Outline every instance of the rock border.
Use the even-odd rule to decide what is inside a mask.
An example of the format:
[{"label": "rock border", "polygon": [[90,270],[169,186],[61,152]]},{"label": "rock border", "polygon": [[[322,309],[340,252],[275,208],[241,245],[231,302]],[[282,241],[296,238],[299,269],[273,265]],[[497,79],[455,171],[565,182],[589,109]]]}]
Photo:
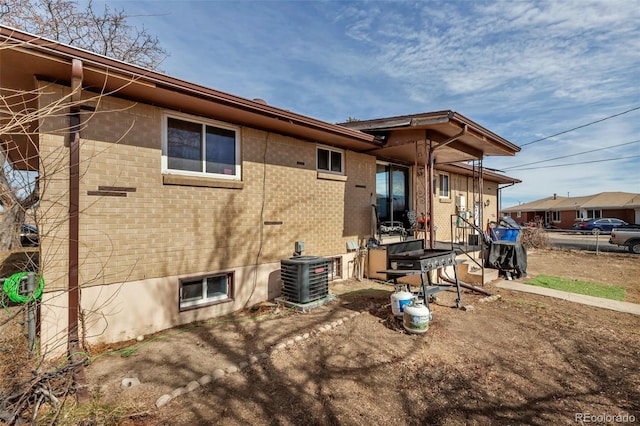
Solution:
[{"label": "rock border", "polygon": [[155,408],[160,408],[167,404],[174,399],[194,391],[201,387],[222,379],[227,376],[240,372],[249,366],[257,363],[287,348],[292,347],[296,344],[307,340],[313,337],[330,331],[335,328],[342,326],[359,315],[382,307],[386,304],[371,304],[361,311],[356,311],[339,319],[321,325],[310,331],[285,340],[272,346],[270,351],[251,355],[245,360],[241,361],[236,365],[229,366],[223,369],[219,368],[214,369],[211,375],[204,375],[197,380],[191,381],[183,387],[179,387],[175,389],[169,394],[164,394],[157,398],[154,404]]}]

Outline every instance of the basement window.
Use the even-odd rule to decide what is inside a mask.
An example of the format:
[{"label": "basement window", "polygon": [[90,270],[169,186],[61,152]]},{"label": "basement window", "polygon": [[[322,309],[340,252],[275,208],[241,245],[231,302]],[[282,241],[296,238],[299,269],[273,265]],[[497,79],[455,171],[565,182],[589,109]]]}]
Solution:
[{"label": "basement window", "polygon": [[232,299],[233,281],[233,273],[221,274],[190,278],[180,279],[179,301],[180,309],[183,309],[212,304],[219,303]]},{"label": "basement window", "polygon": [[328,280],[331,281],[342,278],[342,256],[337,256],[328,258],[329,262]]}]

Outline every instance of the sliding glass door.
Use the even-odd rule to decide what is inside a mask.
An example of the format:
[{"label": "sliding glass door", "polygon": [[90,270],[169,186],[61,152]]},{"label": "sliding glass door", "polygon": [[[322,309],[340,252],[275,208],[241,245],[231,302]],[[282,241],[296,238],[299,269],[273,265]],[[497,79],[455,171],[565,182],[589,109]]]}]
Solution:
[{"label": "sliding glass door", "polygon": [[406,211],[410,209],[409,176],[409,168],[392,164],[378,163],[376,173],[376,187],[377,201],[376,199],[377,210],[380,221],[389,221],[406,222]]}]

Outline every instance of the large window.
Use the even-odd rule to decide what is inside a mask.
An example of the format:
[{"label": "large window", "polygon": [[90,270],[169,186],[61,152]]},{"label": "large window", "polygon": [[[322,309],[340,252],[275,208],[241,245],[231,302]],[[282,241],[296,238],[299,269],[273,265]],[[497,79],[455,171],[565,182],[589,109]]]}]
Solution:
[{"label": "large window", "polygon": [[227,300],[232,298],[232,293],[233,273],[193,278],[189,278],[180,280],[180,308],[187,308],[200,305],[213,303]]},{"label": "large window", "polygon": [[163,154],[163,171],[182,174],[201,176],[209,176],[230,179],[240,179],[239,140],[239,130],[230,126],[222,126],[216,123],[193,120],[166,116],[165,144]]},{"label": "large window", "polygon": [[450,198],[449,178],[449,174],[440,174],[439,177],[439,197],[442,198]]},{"label": "large window", "polygon": [[602,211],[600,210],[586,210],[586,217],[589,218],[598,219],[602,217]]},{"label": "large window", "polygon": [[582,210],[576,210],[576,219],[598,219],[602,217],[602,211],[600,210],[584,209]]},{"label": "large window", "polygon": [[317,147],[317,170],[319,171],[332,173],[339,174],[344,174],[343,157],[343,151],[338,150],[325,147]]}]

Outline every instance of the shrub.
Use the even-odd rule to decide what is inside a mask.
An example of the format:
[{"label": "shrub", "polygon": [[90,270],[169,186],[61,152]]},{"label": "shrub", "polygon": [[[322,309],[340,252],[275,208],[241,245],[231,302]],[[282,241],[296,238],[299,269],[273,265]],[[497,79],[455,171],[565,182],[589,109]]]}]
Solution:
[{"label": "shrub", "polygon": [[535,248],[540,249],[549,247],[549,240],[548,235],[545,229],[541,228],[521,228],[519,235],[520,241],[524,247],[529,248]]}]

